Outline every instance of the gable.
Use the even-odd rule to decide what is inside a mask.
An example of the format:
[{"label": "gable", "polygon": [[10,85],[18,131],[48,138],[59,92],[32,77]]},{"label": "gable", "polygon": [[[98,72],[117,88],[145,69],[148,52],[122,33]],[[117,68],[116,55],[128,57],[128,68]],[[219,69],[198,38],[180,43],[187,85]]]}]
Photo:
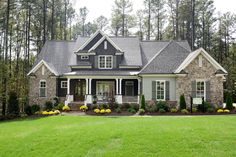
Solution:
[{"label": "gable", "polygon": [[44,61],[45,60],[42,60],[32,69],[31,70],[27,75],[29,76],[31,74],[36,72],[40,69],[44,69],[46,72],[46,68],[47,69],[53,74],[56,76],[58,76],[58,74],[55,69],[53,65]]},{"label": "gable", "polygon": [[[117,50],[109,41],[105,39],[105,40],[98,45],[95,49],[94,51],[95,51],[97,55],[115,55],[115,54]],[[104,46],[104,43],[107,42],[107,47],[105,50]]]},{"label": "gable", "polygon": [[199,49],[189,54],[188,56],[176,70],[175,73],[179,73],[182,69],[183,70],[194,60],[201,54],[216,70],[222,70],[226,75],[227,73],[227,71],[212,57],[202,48]]}]

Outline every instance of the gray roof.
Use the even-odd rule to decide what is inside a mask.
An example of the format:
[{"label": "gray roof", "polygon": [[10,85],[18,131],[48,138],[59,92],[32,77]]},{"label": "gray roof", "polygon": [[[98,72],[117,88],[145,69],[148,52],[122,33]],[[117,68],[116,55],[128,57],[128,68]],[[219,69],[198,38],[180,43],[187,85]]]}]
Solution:
[{"label": "gray roof", "polygon": [[[180,65],[189,54],[191,51],[181,46],[177,42],[171,41],[158,52],[153,56],[143,68],[140,73],[141,74],[151,74],[156,73],[163,74],[170,73],[174,73],[174,72]],[[148,52],[144,52],[145,54]]]},{"label": "gray roof", "polygon": [[73,50],[75,42],[71,41],[47,41],[44,45],[41,51],[37,57],[37,61],[35,62],[34,66],[36,65],[42,60],[46,61],[50,67],[54,69],[59,75],[70,71],[70,69],[68,65],[69,63],[70,58],[74,55]]}]

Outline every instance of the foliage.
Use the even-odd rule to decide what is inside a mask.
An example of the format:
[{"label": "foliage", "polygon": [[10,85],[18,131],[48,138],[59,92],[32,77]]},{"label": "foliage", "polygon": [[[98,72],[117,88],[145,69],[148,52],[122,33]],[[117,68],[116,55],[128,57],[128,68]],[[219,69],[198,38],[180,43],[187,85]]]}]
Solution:
[{"label": "foliage", "polygon": [[53,100],[54,100],[53,105],[54,108],[58,106],[59,102],[59,98],[58,97],[54,97]]},{"label": "foliage", "polygon": [[105,104],[101,104],[100,108],[101,106],[101,109],[105,109],[109,108],[109,105],[104,103]]},{"label": "foliage", "polygon": [[230,111],[231,110],[225,109],[224,108],[224,113],[229,113]]},{"label": "foliage", "polygon": [[223,113],[225,111],[223,109],[219,109],[218,108],[217,113]]},{"label": "foliage", "polygon": [[157,107],[154,101],[150,101],[146,104],[145,109],[146,107],[146,111],[151,112],[156,112],[157,111]]},{"label": "foliage", "polygon": [[186,103],[184,95],[182,94],[180,97],[180,110],[185,109],[186,109]]},{"label": "foliage", "polygon": [[62,110],[63,109],[63,105],[64,106],[66,105],[64,103],[60,103],[54,108],[57,110]]},{"label": "foliage", "polygon": [[36,104],[34,104],[33,106],[32,104],[31,110],[32,114],[34,114],[38,111],[40,111],[40,106]]},{"label": "foliage", "polygon": [[139,104],[135,103],[131,103],[130,106],[132,108],[137,111],[138,111],[139,107]]},{"label": "foliage", "polygon": [[145,96],[143,95],[142,94],[141,101],[141,109],[144,109],[145,111],[145,107],[146,103],[145,100]]},{"label": "foliage", "polygon": [[68,105],[64,105],[66,106],[63,106],[62,110],[65,111],[70,111],[71,110],[69,106]]},{"label": "foliage", "polygon": [[29,105],[25,106],[24,110],[27,115],[32,115],[32,112],[31,107],[32,106]]},{"label": "foliage", "polygon": [[121,106],[123,110],[126,110],[130,108],[131,107],[130,103],[125,103]]},{"label": "foliage", "polygon": [[213,108],[207,108],[207,112],[211,113],[215,112],[215,109]]},{"label": "foliage", "polygon": [[115,112],[120,113],[121,113],[121,108],[119,107],[115,109]]},{"label": "foliage", "polygon": [[89,108],[85,105],[82,105],[80,108],[81,111],[86,112],[88,109]]},{"label": "foliage", "polygon": [[54,110],[56,111],[44,111],[43,110],[42,115],[55,115],[60,114],[60,111],[58,110]]},{"label": "foliage", "polygon": [[127,111],[131,113],[136,113],[137,111],[133,108],[129,108]]},{"label": "foliage", "polygon": [[198,111],[196,107],[193,107],[192,110],[193,114],[194,113]]},{"label": "foliage", "polygon": [[102,114],[106,113],[106,110],[105,109],[101,109],[100,112]]},{"label": "foliage", "polygon": [[177,113],[179,111],[175,108],[171,108],[170,111],[172,113]]},{"label": "foliage", "polygon": [[207,108],[211,108],[214,109],[213,105],[212,105],[208,102],[204,101],[203,104],[201,104],[197,106],[197,110],[201,112],[205,112],[209,109]]},{"label": "foliage", "polygon": [[156,103],[157,112],[158,111],[161,109],[163,109],[167,112],[170,110],[168,105],[167,102],[163,101],[160,101]]},{"label": "foliage", "polygon": [[232,95],[231,93],[227,93],[226,102],[226,108],[230,110],[234,109],[233,108]]},{"label": "foliage", "polygon": [[100,113],[100,109],[97,108],[95,109],[94,110],[95,113]]},{"label": "foliage", "polygon": [[107,113],[111,113],[111,109],[106,109],[105,112]]},{"label": "foliage", "polygon": [[9,91],[8,106],[8,114],[13,115],[18,115],[19,113],[19,104],[17,96],[17,93],[13,91],[11,91],[10,93]]},{"label": "foliage", "polygon": [[49,111],[53,109],[53,103],[50,101],[46,101],[44,106],[45,110],[49,110]]},{"label": "foliage", "polygon": [[165,113],[167,111],[165,109],[161,108],[159,110],[160,113]]},{"label": "foliage", "polygon": [[189,112],[187,109],[183,109],[182,108],[181,113],[186,114],[190,113]]},{"label": "foliage", "polygon": [[138,112],[139,112],[140,116],[141,115],[145,113],[145,110],[141,108],[140,108]]}]

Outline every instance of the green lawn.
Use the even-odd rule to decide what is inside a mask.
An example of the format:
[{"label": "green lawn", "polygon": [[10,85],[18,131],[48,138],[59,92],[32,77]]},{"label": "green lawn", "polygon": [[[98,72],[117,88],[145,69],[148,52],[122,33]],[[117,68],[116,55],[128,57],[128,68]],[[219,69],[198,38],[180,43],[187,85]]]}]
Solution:
[{"label": "green lawn", "polygon": [[73,157],[86,156],[90,157],[103,156],[109,157],[118,156],[129,157],[137,156],[150,157],[154,156],[167,157],[196,157],[200,156],[209,157],[236,157],[236,116],[169,116],[147,117],[89,117],[67,116],[53,116],[39,119],[30,119],[6,122],[0,122],[0,157],[62,157]]}]

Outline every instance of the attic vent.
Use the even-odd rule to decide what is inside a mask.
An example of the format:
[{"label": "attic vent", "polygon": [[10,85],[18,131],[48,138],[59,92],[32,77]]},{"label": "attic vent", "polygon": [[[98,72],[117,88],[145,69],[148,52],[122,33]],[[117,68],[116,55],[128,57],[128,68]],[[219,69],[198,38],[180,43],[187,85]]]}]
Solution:
[{"label": "attic vent", "polygon": [[199,59],[198,57],[199,61],[199,67],[202,67],[202,55],[199,55]]},{"label": "attic vent", "polygon": [[104,48],[106,51],[107,47],[107,41],[104,41]]}]

